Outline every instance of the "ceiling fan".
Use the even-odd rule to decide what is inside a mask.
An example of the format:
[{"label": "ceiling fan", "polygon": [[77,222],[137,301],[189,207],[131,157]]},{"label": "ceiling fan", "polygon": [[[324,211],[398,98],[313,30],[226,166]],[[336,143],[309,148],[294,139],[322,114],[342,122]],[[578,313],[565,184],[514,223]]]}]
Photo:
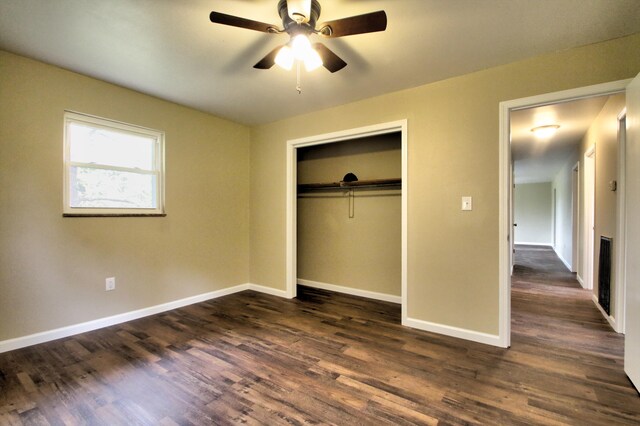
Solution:
[{"label": "ceiling fan", "polygon": [[282,21],[282,28],[269,24],[213,11],[209,14],[211,22],[273,34],[287,34],[291,37],[289,43],[274,49],[253,66],[258,69],[269,69],[275,64],[290,70],[294,62],[303,63],[308,71],[323,66],[333,73],[345,67],[347,63],[323,44],[319,43],[310,44],[309,36],[315,34],[328,38],[334,38],[373,32],[384,31],[387,25],[387,18],[384,10],[330,21],[317,25],[321,10],[319,0],[279,0],[277,8]]}]

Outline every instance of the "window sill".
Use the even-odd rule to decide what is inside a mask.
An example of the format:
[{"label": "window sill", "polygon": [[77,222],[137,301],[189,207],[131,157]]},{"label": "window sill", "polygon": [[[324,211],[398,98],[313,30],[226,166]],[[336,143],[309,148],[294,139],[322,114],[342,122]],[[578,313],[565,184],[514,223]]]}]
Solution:
[{"label": "window sill", "polygon": [[129,214],[125,213],[119,214],[93,214],[71,213],[63,213],[62,217],[165,217],[168,215],[165,213],[160,213],[146,214],[142,213],[138,214]]}]

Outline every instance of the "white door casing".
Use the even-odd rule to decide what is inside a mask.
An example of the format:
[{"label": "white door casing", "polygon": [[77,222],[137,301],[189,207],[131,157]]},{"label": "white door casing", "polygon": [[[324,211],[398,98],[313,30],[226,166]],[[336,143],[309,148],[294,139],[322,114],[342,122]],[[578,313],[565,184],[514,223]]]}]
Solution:
[{"label": "white door casing", "polygon": [[585,245],[584,250],[583,270],[582,272],[583,284],[586,289],[593,289],[594,277],[594,262],[595,240],[594,234],[595,214],[595,145],[588,149],[584,156],[584,219],[585,224],[583,232]]},{"label": "white door casing", "polygon": [[637,212],[640,208],[640,167],[636,167],[640,163],[640,74],[627,86],[626,103],[627,107],[626,124],[626,163],[635,166],[626,168],[626,216],[629,224],[626,228],[626,257],[631,260],[626,265],[626,282],[625,337],[624,370],[638,390],[640,387],[640,261],[640,229]]},{"label": "white door casing", "polygon": [[[562,91],[544,94],[501,102],[499,106],[499,258],[499,346],[510,347],[511,327],[511,259],[510,255],[512,231],[510,216],[511,191],[510,166],[511,158],[510,133],[510,112],[517,110],[603,95],[607,95],[624,92],[630,80],[622,80]],[[631,164],[631,160],[627,161]]]},{"label": "white door casing", "polygon": [[407,312],[407,281],[408,221],[407,217],[408,213],[408,130],[407,119],[402,120],[318,135],[287,141],[286,155],[287,175],[286,212],[286,294],[288,298],[296,298],[297,276],[297,264],[296,259],[297,247],[297,210],[296,206],[297,182],[297,148],[319,145],[390,133],[401,132],[401,177],[402,181],[401,200],[401,304],[402,323],[406,326]]}]

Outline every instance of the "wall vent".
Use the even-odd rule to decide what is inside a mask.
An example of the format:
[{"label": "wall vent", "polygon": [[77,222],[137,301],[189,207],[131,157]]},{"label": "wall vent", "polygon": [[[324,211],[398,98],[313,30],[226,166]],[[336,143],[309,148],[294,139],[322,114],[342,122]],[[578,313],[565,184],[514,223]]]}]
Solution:
[{"label": "wall vent", "polygon": [[599,271],[598,282],[598,302],[606,313],[610,316],[610,298],[611,276],[611,254],[612,238],[601,236],[600,241]]}]

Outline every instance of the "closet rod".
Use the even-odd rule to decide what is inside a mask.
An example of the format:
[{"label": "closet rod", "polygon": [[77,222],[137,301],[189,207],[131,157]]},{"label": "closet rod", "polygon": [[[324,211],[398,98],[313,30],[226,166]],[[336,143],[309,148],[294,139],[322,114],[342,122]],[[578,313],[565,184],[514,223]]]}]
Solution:
[{"label": "closet rod", "polygon": [[332,190],[357,189],[373,189],[380,188],[401,187],[403,181],[399,178],[393,178],[391,179],[385,179],[363,180],[351,182],[346,182],[342,181],[338,182],[302,184],[298,185],[298,192],[305,192],[321,190]]}]

